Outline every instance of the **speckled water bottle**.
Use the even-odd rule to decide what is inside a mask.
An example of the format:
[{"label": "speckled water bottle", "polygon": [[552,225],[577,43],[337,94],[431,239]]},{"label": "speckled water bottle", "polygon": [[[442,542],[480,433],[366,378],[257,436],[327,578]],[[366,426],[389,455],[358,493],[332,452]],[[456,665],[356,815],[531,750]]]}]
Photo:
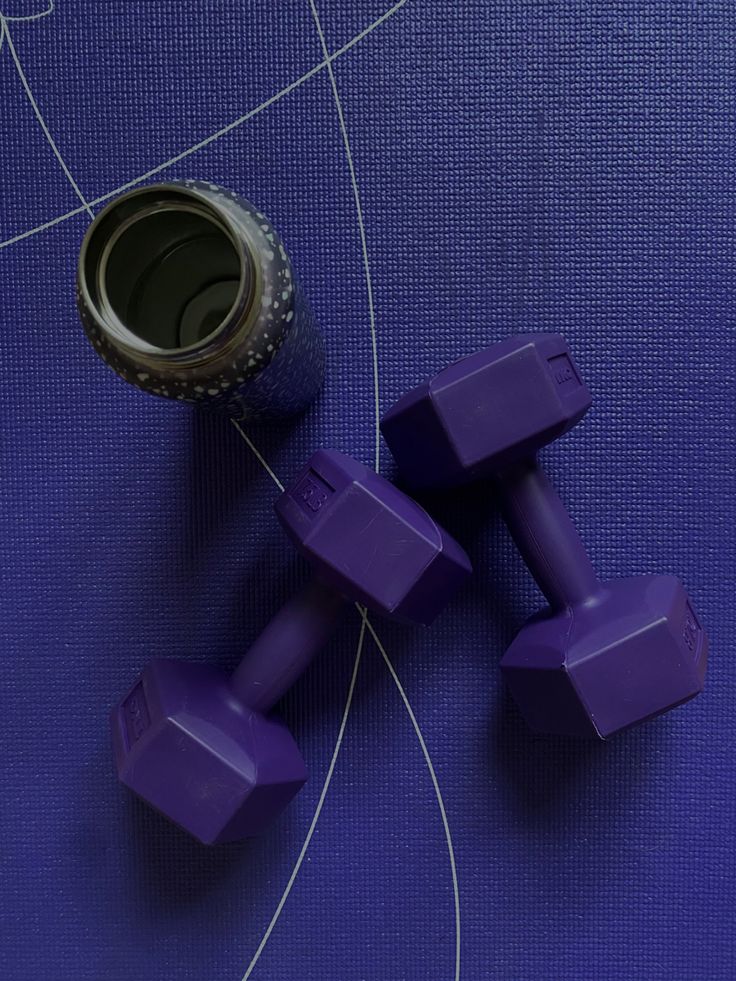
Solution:
[{"label": "speckled water bottle", "polygon": [[220,408],[237,417],[286,416],[301,411],[314,399],[321,385],[324,365],[323,343],[280,239],[269,220],[245,199],[214,184],[190,180],[142,187],[117,198],[98,215],[88,229],[81,247],[78,270],[78,306],[86,334],[102,358],[125,380],[155,395]]}]

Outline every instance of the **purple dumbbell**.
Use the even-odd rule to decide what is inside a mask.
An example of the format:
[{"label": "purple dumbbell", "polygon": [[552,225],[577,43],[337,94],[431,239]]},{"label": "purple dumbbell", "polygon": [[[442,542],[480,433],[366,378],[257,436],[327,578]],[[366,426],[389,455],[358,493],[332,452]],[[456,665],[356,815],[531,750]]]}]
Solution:
[{"label": "purple dumbbell", "polygon": [[415,487],[446,487],[492,476],[497,477],[509,530],[551,607],[532,618],[517,636],[500,662],[504,676],[529,725],[538,731],[603,738],[674,708],[702,691],[707,659],[708,641],[681,581],[670,575],[652,575],[600,583],[565,507],[535,460],[535,452],[576,425],[591,405],[591,397],[561,335],[538,334],[514,337],[453,364],[399,400],[382,419],[382,432],[405,477]]},{"label": "purple dumbbell", "polygon": [[380,614],[408,622],[430,624],[472,569],[464,551],[422,508],[373,471],[338,452],[319,450],[276,502],[276,512],[292,541],[315,568],[314,579],[279,610],[250,648],[231,679],[212,666],[185,661],[154,660],[110,715],[119,779],[142,798],[206,844],[234,840],[259,834],[284,808],[307,780],[304,760],[288,729],[270,711],[329,638],[348,600],[355,601]]}]

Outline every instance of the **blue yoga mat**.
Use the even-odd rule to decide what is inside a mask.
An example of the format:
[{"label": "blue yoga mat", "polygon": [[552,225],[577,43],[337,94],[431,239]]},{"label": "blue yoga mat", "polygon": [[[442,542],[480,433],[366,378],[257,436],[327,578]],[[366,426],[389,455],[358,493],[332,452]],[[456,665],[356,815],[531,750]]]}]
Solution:
[{"label": "blue yoga mat", "polygon": [[[736,31],[731,3],[503,0],[449,5],[438,0],[122,2],[0,0],[0,359],[3,419],[0,441],[0,720],[0,972],[6,981],[242,981],[732,981],[736,975],[734,644],[734,404]],[[681,575],[712,638],[706,693],[661,720],[598,746],[532,736],[502,688],[497,663],[514,634],[543,602],[482,487],[431,501],[438,518],[469,548],[477,574],[432,630],[374,622],[378,643],[353,615],[282,706],[310,765],[311,781],[280,821],[261,839],[207,851],[130,796],[115,782],[107,712],[152,655],[207,660],[231,669],[275,609],[307,576],[271,512],[277,489],[318,446],[332,446],[396,473],[376,430],[376,412],[446,362],[522,330],[562,330],[596,399],[585,421],[543,455],[603,577],[666,571]],[[103,366],[83,336],[74,308],[74,263],[90,214],[118,192],[147,179],[202,177],[238,190],[264,209],[282,233],[327,340],[329,371],[320,402],[295,424],[247,429],[250,446],[226,421],[139,393]]]}]

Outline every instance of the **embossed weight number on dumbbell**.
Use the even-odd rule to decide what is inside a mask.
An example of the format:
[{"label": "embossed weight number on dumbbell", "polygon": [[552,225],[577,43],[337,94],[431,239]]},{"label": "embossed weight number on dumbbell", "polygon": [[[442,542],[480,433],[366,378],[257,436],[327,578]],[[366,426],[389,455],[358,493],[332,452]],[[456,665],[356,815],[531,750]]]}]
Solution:
[{"label": "embossed weight number on dumbbell", "polygon": [[310,471],[302,480],[294,494],[295,499],[299,501],[307,512],[319,513],[334,493],[334,488],[331,487],[314,472]]}]

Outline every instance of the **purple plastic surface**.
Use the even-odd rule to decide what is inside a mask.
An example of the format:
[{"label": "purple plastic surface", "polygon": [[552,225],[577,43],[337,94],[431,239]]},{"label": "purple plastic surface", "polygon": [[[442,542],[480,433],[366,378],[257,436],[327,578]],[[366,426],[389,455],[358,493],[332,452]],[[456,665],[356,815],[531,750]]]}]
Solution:
[{"label": "purple plastic surface", "polygon": [[257,835],[279,814],[306,781],[307,772],[300,750],[284,725],[269,712],[329,639],[348,599],[367,605],[371,610],[407,621],[430,624],[472,569],[464,551],[417,505],[385,479],[343,454],[325,450],[315,453],[279,499],[275,508],[290,537],[315,568],[316,577],[280,609],[254,642],[229,681],[223,673],[207,666],[171,660],[154,660],[110,714],[115,758],[120,781],[206,845]]},{"label": "purple plastic surface", "polygon": [[425,510],[379,474],[350,457],[333,450],[320,450],[313,456],[275,504],[278,517],[296,547],[325,581],[352,599],[381,614],[409,623],[430,625],[471,570],[470,560],[457,542],[438,525]]},{"label": "purple plastic surface", "polygon": [[119,777],[134,792],[207,845],[259,834],[303,786],[308,774],[301,753],[285,725],[267,712],[325,644],[345,604],[335,592],[314,581],[283,606],[263,631],[229,680],[221,671],[208,665],[170,660],[153,660],[111,714],[114,753]]},{"label": "purple plastic surface", "polygon": [[380,428],[404,475],[414,487],[444,487],[465,483],[494,474],[502,467],[535,452],[573,427],[590,408],[591,396],[575,366],[564,338],[558,334],[530,334],[513,337],[457,361],[399,399],[383,416]]},{"label": "purple plastic surface", "polygon": [[707,660],[708,640],[680,581],[672,576],[647,576],[600,583],[576,530],[555,489],[534,460],[506,470],[499,479],[506,522],[523,557],[551,607],[528,623],[515,639],[500,662],[504,676],[529,725],[541,731],[604,737],[660,714],[692,698],[702,690]]},{"label": "purple plastic surface", "polygon": [[707,663],[708,640],[682,584],[672,576],[654,576],[600,583],[576,529],[560,499],[534,459],[534,452],[573,427],[591,406],[591,396],[562,336],[541,334],[515,337],[458,361],[400,399],[384,416],[381,429],[404,475],[417,487],[450,486],[493,475],[497,477],[507,524],[525,561],[551,607],[530,621],[511,644],[500,664],[506,680],[529,725],[540,731],[602,738],[663,713],[701,692]]}]

